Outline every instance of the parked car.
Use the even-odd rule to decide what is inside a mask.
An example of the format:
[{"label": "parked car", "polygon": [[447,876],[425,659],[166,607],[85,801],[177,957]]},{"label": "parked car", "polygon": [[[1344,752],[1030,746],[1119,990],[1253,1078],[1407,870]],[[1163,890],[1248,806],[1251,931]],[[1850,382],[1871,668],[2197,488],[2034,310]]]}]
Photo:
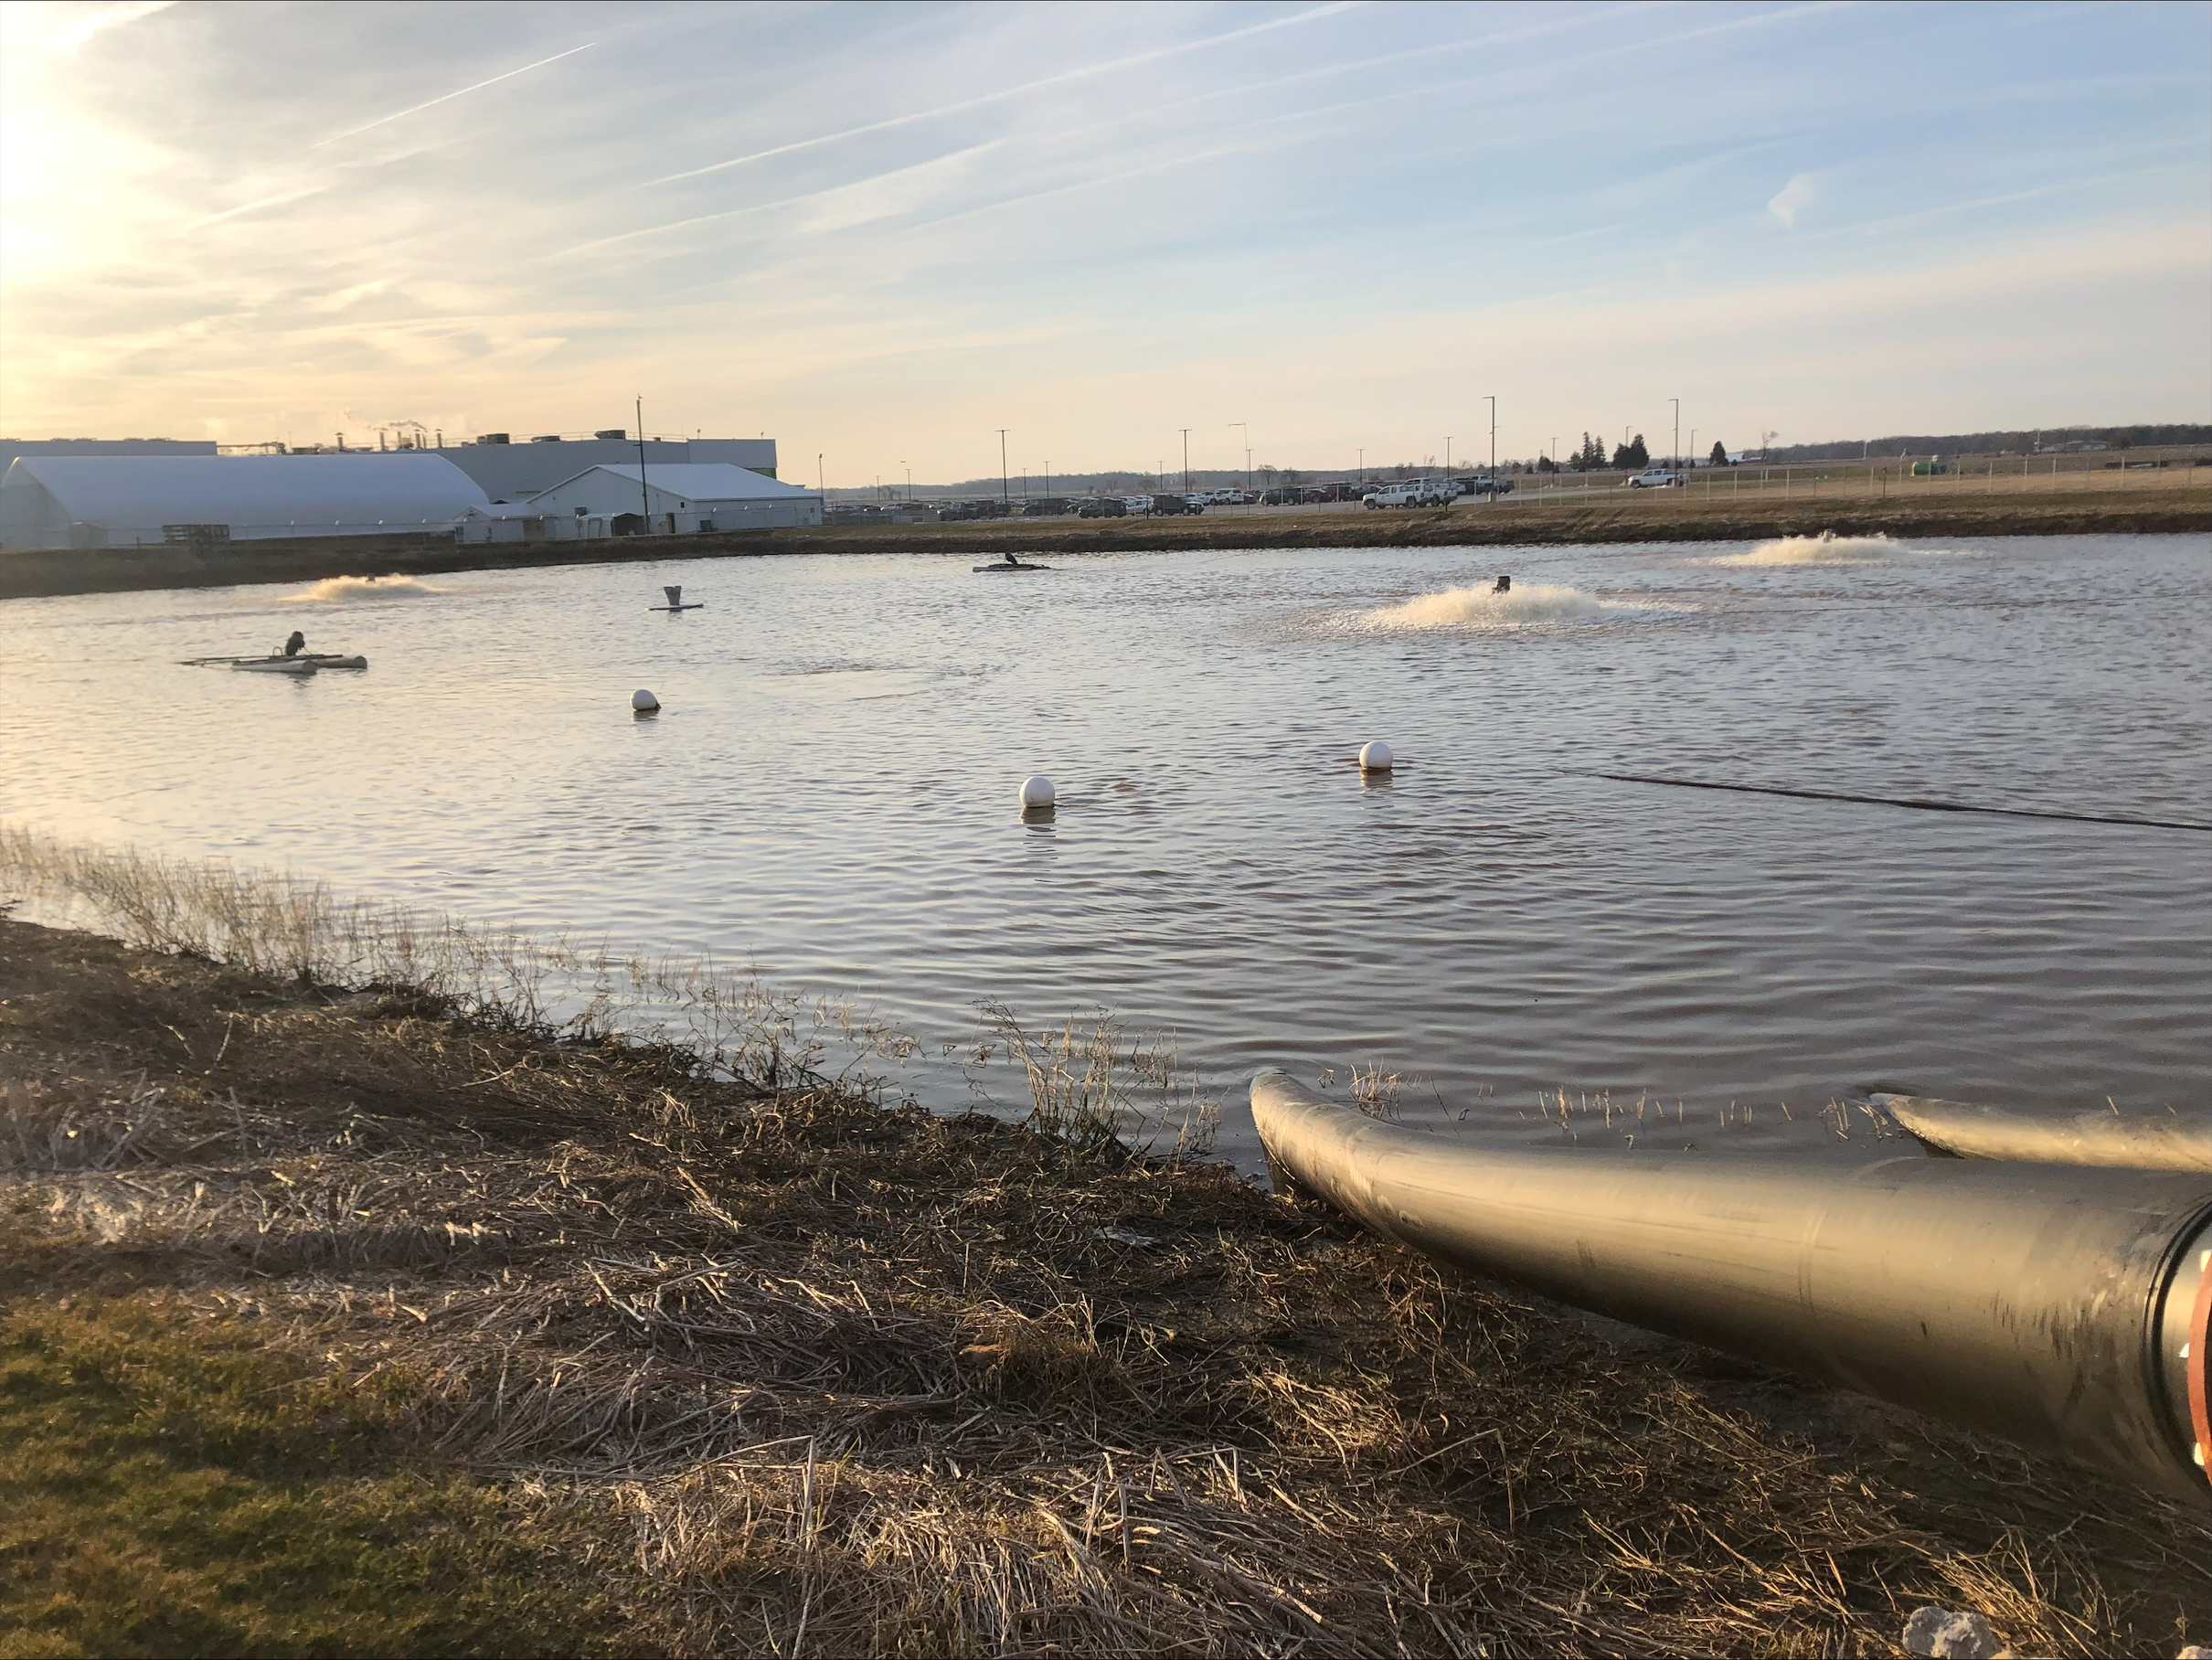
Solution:
[{"label": "parked car", "polygon": [[1515,480],[1504,477],[1477,476],[1460,481],[1462,494],[1493,498],[1512,492],[1515,487]]},{"label": "parked car", "polygon": [[1404,481],[1385,486],[1369,494],[1362,499],[1365,506],[1370,509],[1408,508],[1436,505],[1435,495],[1422,481]]},{"label": "parked car", "polygon": [[1062,515],[1071,510],[1071,504],[1065,499],[1054,497],[1031,498],[1025,504],[1022,510],[1024,516],[1044,516]]},{"label": "parked car", "polygon": [[1098,497],[1085,500],[1077,510],[1078,518],[1092,518],[1127,516],[1129,510],[1125,501],[1117,497]]},{"label": "parked car", "polygon": [[1630,478],[1625,482],[1632,488],[1682,487],[1686,482],[1682,474],[1663,469],[1649,469]]}]

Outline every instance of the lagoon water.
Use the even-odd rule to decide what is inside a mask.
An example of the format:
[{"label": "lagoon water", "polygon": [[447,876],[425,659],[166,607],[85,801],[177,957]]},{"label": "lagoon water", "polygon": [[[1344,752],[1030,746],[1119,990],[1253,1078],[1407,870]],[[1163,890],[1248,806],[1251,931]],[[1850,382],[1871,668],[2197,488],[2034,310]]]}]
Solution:
[{"label": "lagoon water", "polygon": [[[973,1099],[955,1048],[977,1041],[979,1002],[1000,998],[1038,1025],[1107,1006],[1133,1031],[1172,1030],[1183,1059],[1231,1104],[1224,1150],[1251,1157],[1239,1080],[1258,1065],[1399,1072],[1406,1117],[1472,1133],[1559,1136],[1556,1095],[1667,1102],[1670,1129],[1575,1114],[1576,1136],[1673,1146],[1842,1149],[1821,1108],[1872,1082],[2050,1110],[2212,1106],[2212,835],[1664,788],[1593,778],[1608,770],[2066,812],[2212,822],[2212,547],[2202,536],[1933,542],[1133,554],[1062,559],[1050,575],[977,577],[966,557],[731,559],[16,601],[0,607],[0,817],[101,842],[229,858],[473,917],[752,963],[780,985],[851,995],[925,1041],[895,1084],[945,1108]],[[316,649],[366,652],[369,673],[292,680],[175,665],[196,654],[267,649],[296,625]],[[1016,786],[1041,770],[1060,788],[1049,822],[1024,822]],[[1371,737],[1396,748],[1396,774],[1364,782],[1351,757]],[[654,615],[664,581],[707,609]],[[977,1081],[1009,1101],[1019,1083],[986,1068]],[[636,686],[660,695],[658,718],[632,717]]]}]

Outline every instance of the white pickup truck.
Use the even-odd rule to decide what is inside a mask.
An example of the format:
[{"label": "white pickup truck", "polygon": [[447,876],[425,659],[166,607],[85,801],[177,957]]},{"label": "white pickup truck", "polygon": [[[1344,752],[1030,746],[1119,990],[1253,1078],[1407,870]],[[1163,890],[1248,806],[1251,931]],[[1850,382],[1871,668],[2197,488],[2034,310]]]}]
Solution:
[{"label": "white pickup truck", "polygon": [[1633,488],[1682,487],[1686,482],[1682,474],[1664,469],[1649,469],[1625,481]]},{"label": "white pickup truck", "polygon": [[1400,482],[1363,495],[1363,505],[1368,508],[1441,506],[1448,505],[1457,495],[1457,491],[1442,481],[1424,478]]}]

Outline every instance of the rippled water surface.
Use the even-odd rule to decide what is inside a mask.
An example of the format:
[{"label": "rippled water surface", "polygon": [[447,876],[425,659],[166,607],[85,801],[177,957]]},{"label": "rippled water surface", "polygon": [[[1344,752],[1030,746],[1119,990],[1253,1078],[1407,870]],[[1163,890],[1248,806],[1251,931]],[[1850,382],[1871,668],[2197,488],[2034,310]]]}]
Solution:
[{"label": "rippled water surface", "polygon": [[[358,583],[101,596],[0,605],[0,815],[76,835],[235,859],[476,916],[752,962],[781,984],[855,995],[938,1047],[975,1038],[979,1000],[1000,997],[1039,1022],[1106,1005],[1134,1030],[1174,1029],[1184,1058],[1233,1101],[1228,1147],[1250,1155],[1239,1080],[1257,1064],[1399,1071],[1406,1115],[1538,1134],[1538,1092],[1665,1100],[1675,1146],[1823,1145],[1823,1103],[1875,1080],[2047,1109],[2212,1105],[2212,837],[2192,833],[1666,789],[1592,778],[1601,770],[2150,818],[2212,820],[2212,545],[2195,537],[2045,538],[1757,551],[1748,545],[1152,554],[1064,559],[1050,575],[975,576],[966,558],[791,558],[443,576],[399,592]],[[175,665],[196,654],[264,649],[296,625],[317,649],[366,652],[369,673],[293,681]],[[957,1062],[930,1059],[902,1075],[925,1101],[969,1099]],[[1036,770],[1058,782],[1052,820],[1025,824],[1015,791]],[[1395,777],[1366,783],[1350,758],[1371,737],[1398,749]],[[707,610],[653,615],[661,581],[679,581]],[[665,702],[657,719],[633,719],[628,694],[646,685]]]}]

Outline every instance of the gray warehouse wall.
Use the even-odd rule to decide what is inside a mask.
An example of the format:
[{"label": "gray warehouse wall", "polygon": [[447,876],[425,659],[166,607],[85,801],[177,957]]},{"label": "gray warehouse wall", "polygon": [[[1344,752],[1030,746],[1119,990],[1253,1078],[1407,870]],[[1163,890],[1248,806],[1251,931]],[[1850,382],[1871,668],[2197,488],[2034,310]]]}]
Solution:
[{"label": "gray warehouse wall", "polygon": [[[465,472],[493,500],[518,501],[600,464],[633,465],[639,461],[639,446],[634,441],[597,439],[449,446],[433,452]],[[648,477],[653,466],[695,463],[727,463],[775,477],[776,446],[774,439],[650,441],[643,445]]]}]

